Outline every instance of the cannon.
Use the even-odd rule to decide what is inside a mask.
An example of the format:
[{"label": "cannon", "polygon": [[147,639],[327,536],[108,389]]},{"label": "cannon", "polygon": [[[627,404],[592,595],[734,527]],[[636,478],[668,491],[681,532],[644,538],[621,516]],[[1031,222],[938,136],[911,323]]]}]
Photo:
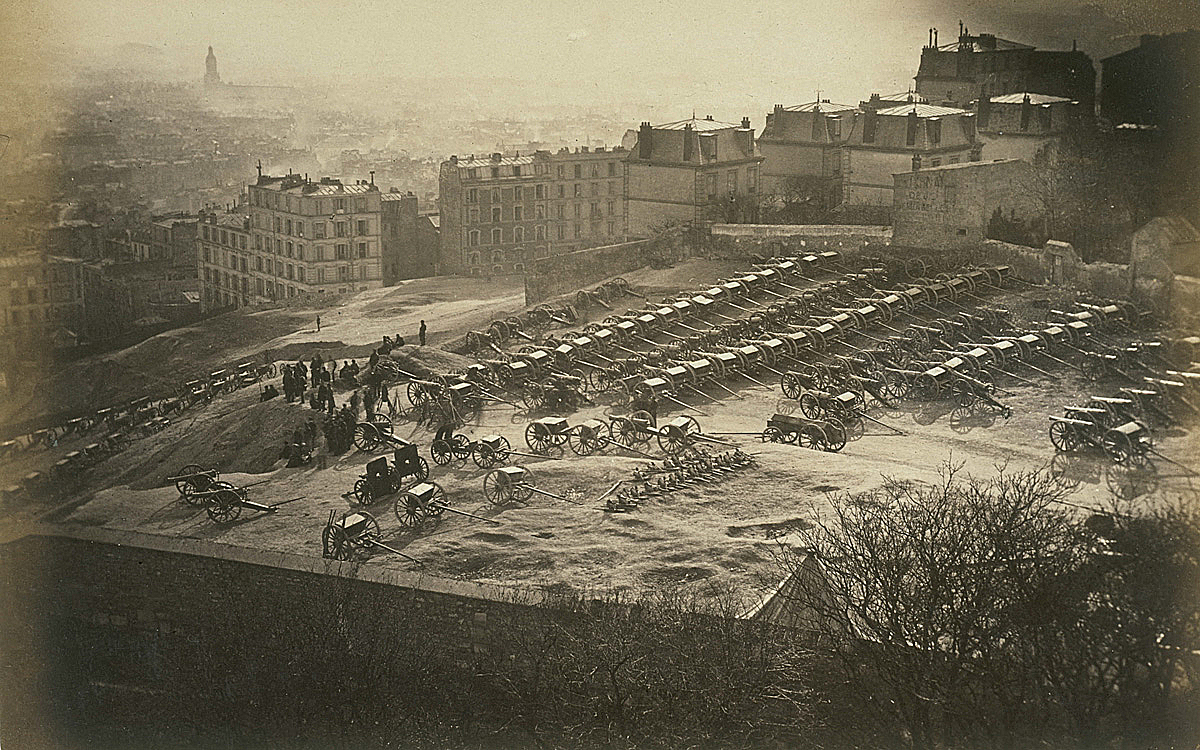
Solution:
[{"label": "cannon", "polygon": [[220,479],[220,472],[216,469],[206,469],[196,464],[190,464],[184,466],[176,475],[167,477],[167,481],[174,483],[182,501],[194,505],[203,505],[205,501],[202,496],[195,494],[210,489],[213,483]]},{"label": "cannon", "polygon": [[829,421],[835,420],[848,431],[861,436],[862,420],[870,421],[896,434],[905,435],[904,431],[887,424],[866,414],[862,405],[862,396],[857,392],[849,390],[837,394],[817,389],[803,391],[799,399],[801,412],[810,420],[822,419]]},{"label": "cannon", "polygon": [[569,427],[566,419],[561,417],[547,417],[532,421],[526,427],[524,435],[527,446],[537,455],[546,455],[553,450],[567,444]]},{"label": "cannon", "polygon": [[411,528],[420,525],[426,520],[439,517],[445,512],[449,512],[496,525],[501,525],[497,521],[451,507],[451,501],[441,487],[433,482],[422,482],[407,489],[397,497],[394,506],[394,512],[401,525]]},{"label": "cannon", "polygon": [[835,418],[831,417],[824,420],[812,420],[785,414],[776,413],[769,419],[760,437],[765,441],[779,443],[797,444],[803,447],[831,452],[837,452],[843,449],[847,441],[846,428]]},{"label": "cannon", "polygon": [[[238,519],[244,507],[264,513],[275,513],[280,506],[303,499],[299,497],[269,505],[265,505],[248,500],[248,488],[265,483],[268,479],[248,485],[240,486],[216,479],[212,479],[201,489],[189,489],[183,499],[190,504],[203,506],[210,520],[216,523],[229,523]],[[188,474],[181,473],[176,481],[204,483],[202,476],[217,476],[215,470],[202,470]]]},{"label": "cannon", "polygon": [[635,412],[627,417],[616,417],[612,419],[611,431],[616,441],[625,446],[633,446],[656,439],[660,448],[669,455],[679,453],[697,442],[703,442],[731,446],[732,444],[703,433],[697,420],[690,416],[679,416],[661,426],[655,426],[647,412]]},{"label": "cannon", "polygon": [[376,414],[371,422],[360,422],[356,424],[353,434],[353,443],[360,451],[367,452],[373,451],[381,445],[386,443],[392,446],[400,446],[407,443],[394,435],[394,427],[388,416],[381,414]]},{"label": "cannon", "polygon": [[366,473],[356,480],[352,490],[345,495],[353,503],[359,505],[368,505],[385,496],[392,494],[401,488],[406,477],[412,477],[414,482],[423,482],[429,477],[429,466],[424,458],[418,455],[416,444],[407,444],[394,450],[394,463],[389,465],[386,455],[375,459],[366,464]]},{"label": "cannon", "polygon": [[359,558],[373,548],[381,549],[401,556],[419,564],[420,560],[382,542],[379,523],[373,515],[362,510],[348,512],[335,519],[335,511],[331,511],[322,533],[322,556],[329,559],[347,561]]},{"label": "cannon", "polygon": [[534,493],[569,502],[577,502],[567,497],[538,488],[532,471],[522,466],[508,466],[492,470],[484,478],[483,485],[485,498],[494,506],[502,506],[517,502],[526,502]]}]

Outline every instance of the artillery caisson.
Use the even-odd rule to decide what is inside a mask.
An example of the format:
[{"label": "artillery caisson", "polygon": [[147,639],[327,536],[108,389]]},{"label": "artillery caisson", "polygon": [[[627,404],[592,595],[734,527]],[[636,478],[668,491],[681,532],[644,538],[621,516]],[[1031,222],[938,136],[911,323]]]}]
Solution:
[{"label": "artillery caisson", "polygon": [[329,518],[322,532],[322,556],[326,558],[347,561],[363,557],[372,549],[377,548],[393,553],[420,564],[420,560],[382,542],[381,530],[377,520],[371,513],[360,510],[346,513],[335,519],[335,511],[330,511]]},{"label": "artillery caisson", "polygon": [[346,495],[354,504],[367,505],[399,490],[407,477],[411,477],[413,482],[424,482],[429,476],[429,466],[423,457],[418,456],[416,444],[408,444],[395,449],[394,454],[394,462],[390,467],[386,455],[375,459],[366,464],[366,471],[355,483],[353,489]]},{"label": "artillery caisson", "polygon": [[411,528],[421,525],[425,520],[438,518],[447,512],[498,525],[497,521],[451,507],[451,501],[441,486],[433,482],[421,482],[405,490],[395,501],[394,512],[401,525]]},{"label": "artillery caisson", "polygon": [[797,444],[803,447],[837,453],[845,447],[847,440],[846,428],[835,418],[831,417],[821,420],[807,419],[791,415],[776,414],[769,418],[761,437],[766,442]]},{"label": "artillery caisson", "polygon": [[176,485],[182,500],[186,503],[204,508],[210,520],[216,523],[228,523],[239,519],[244,507],[264,513],[275,513],[280,506],[302,499],[298,497],[268,506],[248,500],[248,488],[265,483],[267,479],[243,487],[219,479],[220,475],[216,469],[205,469],[195,464],[185,466],[177,475],[167,478]]},{"label": "artillery caisson", "polygon": [[485,496],[490,503],[496,506],[508,505],[514,502],[526,502],[534,493],[569,502],[576,502],[565,496],[538,488],[532,471],[522,466],[508,466],[495,469],[486,475],[483,483]]}]

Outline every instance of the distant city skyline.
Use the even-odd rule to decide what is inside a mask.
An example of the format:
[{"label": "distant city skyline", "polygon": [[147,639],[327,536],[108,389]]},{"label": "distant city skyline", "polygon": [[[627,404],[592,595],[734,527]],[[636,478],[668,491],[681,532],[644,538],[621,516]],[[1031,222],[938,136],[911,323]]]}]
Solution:
[{"label": "distant city skyline", "polygon": [[1169,31],[1200,24],[1200,10],[1184,0],[1110,0],[1100,3],[1066,0],[1050,4],[1021,0],[1002,9],[974,0],[946,4],[920,0],[902,3],[868,0],[852,7],[807,0],[770,0],[747,7],[707,0],[650,3],[592,2],[539,5],[535,16],[527,3],[497,2],[396,3],[364,0],[347,5],[307,2],[285,6],[261,1],[188,3],[118,0],[102,3],[73,0],[18,0],[0,9],[6,53],[51,75],[63,65],[106,66],[132,58],[168,78],[200,81],[208,45],[215,47],[223,79],[237,83],[338,82],[346,87],[399,78],[508,78],[544,87],[548,96],[571,100],[661,100],[664,105],[708,107],[724,118],[748,115],[757,121],[776,103],[791,105],[821,97],[853,104],[871,93],[901,91],[909,87],[928,28],[937,26],[942,42],[954,40],[960,19],[974,32],[987,32],[1044,47],[1069,49],[1074,39],[1095,59],[1136,45],[1138,34]]}]

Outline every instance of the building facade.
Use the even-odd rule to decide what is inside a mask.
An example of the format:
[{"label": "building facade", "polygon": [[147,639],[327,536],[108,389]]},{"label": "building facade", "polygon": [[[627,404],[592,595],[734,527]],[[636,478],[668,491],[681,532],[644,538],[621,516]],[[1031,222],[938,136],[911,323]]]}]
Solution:
[{"label": "building facade", "polygon": [[912,93],[890,97],[875,95],[855,107],[822,101],[786,108],[778,104],[769,116],[760,145],[764,157],[763,174],[771,176],[771,191],[790,190],[796,185],[807,186],[824,207],[864,207],[878,212],[885,223],[893,201],[893,174],[921,166],[937,166],[981,159],[981,145],[975,133],[975,115],[965,110],[928,104]]},{"label": "building facade", "polygon": [[1079,102],[1060,97],[1028,92],[1021,92],[993,97],[982,97],[974,104],[979,138],[989,160],[1017,158],[1029,161],[1051,155],[1063,137],[1093,119],[1082,108]]},{"label": "building facade", "polygon": [[580,147],[574,151],[564,148],[555,153],[543,150],[525,156],[494,153],[485,158],[453,156],[441,165],[439,176],[440,251],[438,273],[487,274],[524,273],[527,260],[623,240],[628,233],[624,190],[626,150],[618,147],[612,149]]},{"label": "building facade", "polygon": [[958,41],[938,46],[936,29],[931,29],[929,42],[922,50],[918,73],[915,77],[916,91],[933,103],[964,108],[972,101],[984,97],[1032,91],[1080,102],[1086,111],[1091,111],[1095,97],[1095,70],[1090,57],[1076,49],[1065,51],[1039,50],[1032,46],[999,38],[992,34],[972,35],[961,25]]},{"label": "building facade", "polygon": [[748,117],[739,124],[716,121],[710,116],[657,125],[643,122],[637,132],[636,144],[627,157],[626,197],[629,205],[629,235],[637,237],[651,236],[669,225],[738,220],[730,214],[758,202],[763,158],[758,149]]},{"label": "building facade", "polygon": [[1200,122],[1200,96],[1195,81],[1197,62],[1200,58],[1200,30],[1193,30],[1161,36],[1145,35],[1141,37],[1139,46],[1101,60],[1100,114],[1115,126],[1127,124],[1177,130],[1186,137],[1194,135]]},{"label": "building facade", "polygon": [[75,342],[84,316],[84,300],[82,284],[82,260],[58,257],[34,251],[0,257],[0,346],[7,356],[28,356],[29,351],[39,351]]},{"label": "building facade", "polygon": [[250,300],[250,304],[318,293],[340,294],[382,287],[381,198],[375,183],[361,180],[349,185],[328,177],[315,182],[297,174],[276,177],[261,175],[248,188],[247,249],[225,246],[222,253],[237,260],[237,275],[232,274],[232,259],[228,268],[241,296]]},{"label": "building facade", "polygon": [[395,189],[381,194],[381,232],[383,285],[390,286],[401,280],[431,276],[436,273],[439,238],[435,225],[424,215],[419,213],[417,196],[411,192],[400,192]]},{"label": "building facade", "polygon": [[848,121],[853,124],[856,107],[837,103],[822,100],[789,107],[777,104],[768,116],[757,145],[764,160],[762,166],[762,188],[765,193],[779,195],[794,191],[801,192],[817,200],[821,208],[831,208],[842,203],[843,125]]},{"label": "building facade", "polygon": [[963,163],[904,172],[895,175],[892,245],[928,249],[947,249],[974,245],[988,238],[1004,239],[1005,227],[1020,227],[1023,232],[1036,224],[1042,208],[1031,190],[1031,165],[1020,160],[1011,159],[998,161]]}]

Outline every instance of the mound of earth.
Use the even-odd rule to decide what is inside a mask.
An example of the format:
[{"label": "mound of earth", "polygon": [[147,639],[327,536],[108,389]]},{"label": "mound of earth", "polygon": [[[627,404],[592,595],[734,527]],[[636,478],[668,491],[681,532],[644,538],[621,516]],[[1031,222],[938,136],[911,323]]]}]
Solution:
[{"label": "mound of earth", "polygon": [[320,426],[320,417],[309,408],[277,398],[264,402],[259,402],[244,408],[232,408],[210,419],[192,424],[178,423],[159,435],[149,452],[133,455],[133,449],[113,460],[125,462],[116,468],[115,483],[128,483],[132,489],[147,489],[167,484],[166,478],[188,464],[196,464],[206,467],[219,467],[223,473],[264,473],[276,468],[284,442],[289,439],[296,428],[313,418]]},{"label": "mound of earth", "polygon": [[401,369],[423,378],[436,374],[440,374],[463,369],[474,361],[461,355],[446,351],[437,347],[406,345],[392,351],[389,356],[396,362]]}]

